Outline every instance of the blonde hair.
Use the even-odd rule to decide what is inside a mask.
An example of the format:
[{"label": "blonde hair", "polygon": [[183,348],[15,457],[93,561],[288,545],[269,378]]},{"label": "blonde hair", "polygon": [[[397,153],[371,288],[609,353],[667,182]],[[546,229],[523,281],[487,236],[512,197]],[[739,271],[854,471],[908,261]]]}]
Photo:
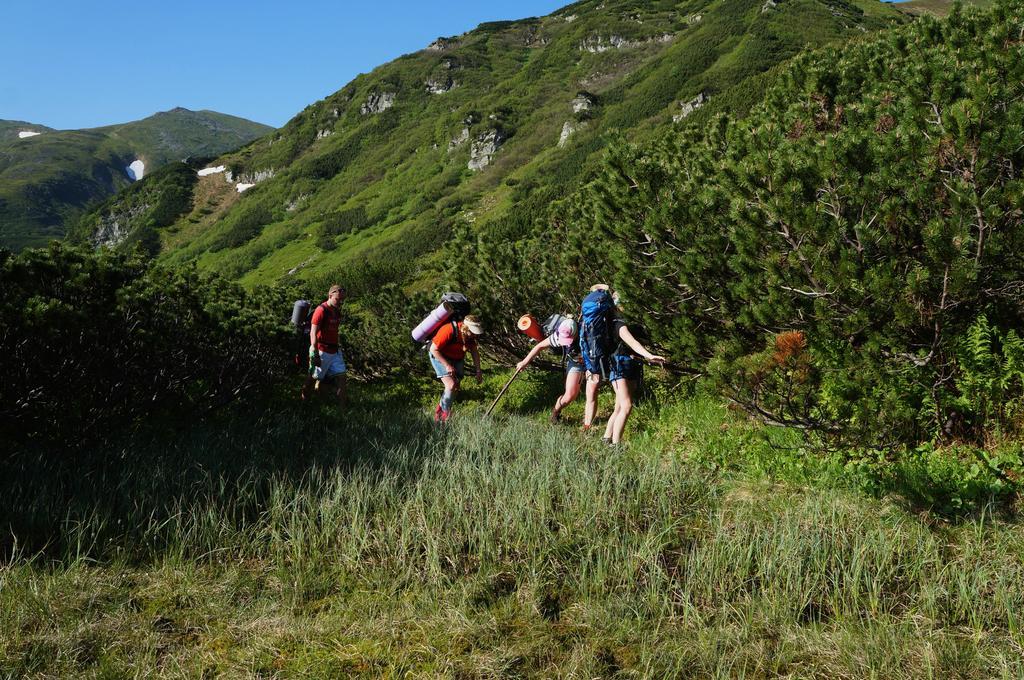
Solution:
[{"label": "blonde hair", "polygon": [[610,285],[602,283],[598,283],[590,287],[590,292],[594,292],[600,290],[610,291]]}]

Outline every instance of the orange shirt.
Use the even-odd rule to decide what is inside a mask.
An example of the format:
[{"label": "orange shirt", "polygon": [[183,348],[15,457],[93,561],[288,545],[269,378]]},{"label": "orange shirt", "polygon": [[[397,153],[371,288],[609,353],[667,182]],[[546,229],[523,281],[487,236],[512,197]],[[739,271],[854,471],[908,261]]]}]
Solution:
[{"label": "orange shirt", "polygon": [[471,336],[468,342],[460,324],[447,323],[436,332],[431,342],[445,358],[455,361],[464,360],[467,350],[477,349],[476,339]]}]

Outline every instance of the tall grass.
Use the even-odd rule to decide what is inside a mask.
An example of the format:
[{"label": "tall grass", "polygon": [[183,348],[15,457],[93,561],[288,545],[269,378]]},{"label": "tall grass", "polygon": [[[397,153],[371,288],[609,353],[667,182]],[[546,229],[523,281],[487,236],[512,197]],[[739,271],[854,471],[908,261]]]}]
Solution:
[{"label": "tall grass", "polygon": [[643,444],[615,452],[566,428],[552,428],[518,416],[486,420],[466,407],[441,431],[420,414],[400,416],[373,406],[344,419],[323,410],[316,419],[295,411],[234,420],[99,455],[70,471],[23,458],[3,471],[24,480],[17,490],[6,484],[3,507],[20,542],[0,574],[0,675],[227,675],[523,677],[1018,677],[1023,676],[1024,530],[984,516],[954,525],[837,488],[800,487],[717,472],[690,456],[702,446],[741,447],[740,435],[709,421],[707,409],[690,409],[674,427],[700,435],[684,447]]}]

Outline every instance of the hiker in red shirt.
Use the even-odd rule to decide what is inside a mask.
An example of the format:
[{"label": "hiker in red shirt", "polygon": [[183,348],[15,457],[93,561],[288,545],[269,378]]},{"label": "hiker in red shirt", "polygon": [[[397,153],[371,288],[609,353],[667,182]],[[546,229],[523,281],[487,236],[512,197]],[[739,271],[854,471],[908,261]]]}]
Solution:
[{"label": "hiker in red shirt", "polygon": [[302,399],[309,399],[316,383],[325,381],[331,378],[336,378],[337,384],[336,390],[339,406],[343,409],[347,404],[347,368],[339,343],[340,305],[345,296],[345,290],[339,285],[332,285],[329,291],[328,299],[317,307],[312,316],[310,335],[310,373],[302,389]]},{"label": "hiker in red shirt", "polygon": [[464,369],[465,355],[467,351],[473,356],[476,380],[482,383],[482,376],[477,341],[477,337],[483,334],[483,326],[475,316],[469,315],[460,322],[450,322],[441,327],[434,335],[430,347],[430,361],[436,376],[444,384],[444,391],[435,410],[435,422],[446,422],[450,415],[455,393],[459,388]]}]

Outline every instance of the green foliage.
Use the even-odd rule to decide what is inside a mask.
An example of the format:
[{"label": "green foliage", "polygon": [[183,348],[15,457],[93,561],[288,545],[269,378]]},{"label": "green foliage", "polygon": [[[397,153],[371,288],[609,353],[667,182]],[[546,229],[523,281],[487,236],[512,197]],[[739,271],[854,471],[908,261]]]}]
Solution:
[{"label": "green foliage", "polygon": [[334,212],[326,215],[320,225],[320,234],[333,236],[346,234],[364,229],[373,223],[367,216],[365,207],[360,205],[354,208]]},{"label": "green foliage", "polygon": [[[471,243],[471,283],[510,309],[545,298],[572,301],[594,281],[612,281],[630,302],[626,311],[652,330],[655,341],[691,370],[703,371],[708,361],[729,395],[758,415],[863,444],[912,443],[935,436],[976,438],[1007,420],[981,400],[970,414],[965,403],[987,390],[988,379],[963,384],[972,397],[963,397],[956,381],[973,369],[957,360],[958,347],[979,312],[987,312],[1002,339],[1023,320],[1019,283],[1024,274],[1015,253],[1024,245],[1024,219],[1017,203],[1022,185],[1022,110],[1017,85],[1024,77],[1014,32],[1021,20],[1019,4],[1007,3],[984,15],[954,12],[946,23],[924,20],[879,38],[797,57],[747,119],[718,118],[646,146],[614,140],[595,179],[561,204],[533,236],[514,244]],[[767,370],[763,339],[789,330],[803,334],[811,367],[801,383],[791,379],[798,373]],[[1021,393],[1014,377],[1001,398],[1015,405]],[[530,263],[529,273],[521,273],[512,262]]]},{"label": "green foliage", "polygon": [[251,296],[232,283],[191,270],[174,271],[147,263],[137,254],[95,253],[54,245],[47,250],[30,250],[0,260],[0,327],[0,368],[5,376],[0,392],[0,432],[6,441],[84,441],[133,427],[142,419],[161,413],[184,417],[207,412],[235,399],[250,397],[253,389],[266,386],[282,375],[286,333],[279,320],[284,301],[266,291]]},{"label": "green foliage", "polygon": [[244,204],[244,208],[234,213],[226,228],[216,236],[208,248],[214,252],[228,248],[236,248],[245,244],[260,234],[265,226],[274,221],[274,216],[270,209],[261,201],[251,199]]},{"label": "green foliage", "polygon": [[1004,330],[993,326],[983,314],[959,338],[956,349],[957,374],[956,387],[959,394],[955,401],[956,417],[947,427],[960,429],[959,434],[976,438],[983,434],[986,426],[996,425],[1003,434],[1019,434],[1024,424],[1024,342],[1015,329]]},{"label": "green foliage", "polygon": [[[440,263],[450,258],[437,251],[454,225],[469,220],[485,240],[492,228],[515,239],[526,238],[534,222],[546,218],[551,203],[571,193],[598,164],[608,130],[617,126],[628,140],[660,136],[666,131],[675,103],[707,90],[715,103],[719,93],[740,92],[740,96],[722,98],[726,111],[734,99],[749,107],[751,96],[743,82],[804,45],[860,34],[856,27],[876,28],[901,16],[887,5],[869,5],[864,17],[834,16],[817,0],[781,3],[776,12],[762,13],[754,0],[718,5],[699,2],[683,9],[668,0],[636,6],[596,3],[571,10],[579,16],[566,22],[567,14],[489,25],[441,43],[441,49],[413,52],[356,79],[336,93],[307,107],[279,131],[215,162],[230,167],[236,177],[274,170],[274,176],[259,183],[261,198],[275,215],[272,237],[230,240],[241,245],[221,248],[246,200],[230,206],[223,215],[195,215],[175,225],[176,238],[165,238],[164,262],[188,262],[242,279],[246,285],[295,278],[309,280],[341,276],[368,259],[383,266],[382,254],[408,259],[389,281],[412,289],[431,288],[442,275]],[[783,48],[753,55],[738,69],[720,71],[721,62],[753,31],[772,35]],[[330,240],[318,228],[326,215],[362,207],[373,222]],[[475,141],[495,127],[507,137],[487,168],[469,172],[466,164]],[[382,92],[394,93],[394,106],[379,113],[368,113],[363,105]],[[589,112],[574,115],[571,102],[583,90],[598,102]],[[556,145],[563,125],[577,117],[587,119],[562,148]],[[600,38],[606,46],[613,35],[631,42],[599,54],[585,51]],[[427,81],[452,84],[442,95],[427,92]],[[691,13],[704,16],[700,23],[686,23]],[[521,182],[510,195],[506,178]],[[513,223],[524,230],[512,235],[509,228]],[[286,244],[282,251],[268,246],[272,242]]]}]

